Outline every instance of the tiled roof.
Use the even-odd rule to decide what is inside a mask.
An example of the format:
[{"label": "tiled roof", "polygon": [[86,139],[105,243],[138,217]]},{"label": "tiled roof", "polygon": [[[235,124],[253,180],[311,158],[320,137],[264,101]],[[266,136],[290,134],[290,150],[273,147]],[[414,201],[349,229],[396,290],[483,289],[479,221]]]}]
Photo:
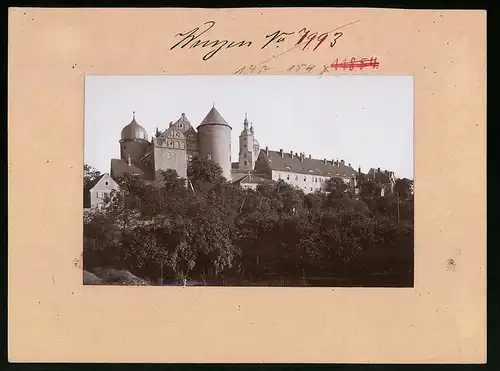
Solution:
[{"label": "tiled roof", "polygon": [[331,160],[327,160],[325,165],[325,160],[316,159],[312,159],[305,157],[301,161],[300,155],[294,153],[293,158],[290,153],[283,152],[283,156],[282,158],[279,151],[271,151],[261,150],[259,156],[263,156],[263,157],[269,165],[272,170],[279,171],[284,171],[305,174],[333,177],[337,176],[350,177],[354,176],[356,172],[353,168],[339,162],[335,166]]},{"label": "tiled roof", "polygon": [[126,173],[128,173],[142,175],[144,174],[144,172],[134,164],[128,165],[128,163],[122,159],[111,159],[111,173],[113,177],[117,177],[121,176]]},{"label": "tiled roof", "polygon": [[222,125],[230,127],[228,124],[214,106],[212,108],[204,119],[198,127],[206,125],[211,125],[215,124],[218,125]]},{"label": "tiled roof", "polygon": [[277,183],[274,180],[267,178],[263,176],[252,174],[247,174],[247,175],[239,179],[234,182],[235,183],[242,184],[240,183],[249,184],[273,184]]}]

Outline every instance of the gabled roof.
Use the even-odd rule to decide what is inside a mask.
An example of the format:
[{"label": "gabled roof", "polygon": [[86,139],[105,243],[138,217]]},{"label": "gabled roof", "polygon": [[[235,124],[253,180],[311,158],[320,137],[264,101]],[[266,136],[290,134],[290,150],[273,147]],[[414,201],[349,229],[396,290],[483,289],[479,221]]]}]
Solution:
[{"label": "gabled roof", "polygon": [[122,159],[111,159],[111,173],[113,177],[117,177],[121,176],[126,173],[142,175],[144,174],[144,172],[134,164],[128,165],[128,163]]},{"label": "gabled roof", "polygon": [[102,179],[104,175],[108,175],[106,174],[102,174],[85,184],[83,190],[84,194],[84,198],[83,202],[84,204],[84,208],[89,208],[90,206],[90,190]]},{"label": "gabled roof", "polygon": [[356,175],[356,172],[353,168],[339,162],[335,164],[331,161],[326,161],[318,159],[311,159],[305,156],[301,161],[300,155],[294,153],[293,158],[290,153],[283,152],[283,158],[279,151],[271,151],[261,150],[259,156],[262,156],[272,170],[322,176],[331,177],[351,177]]},{"label": "gabled roof", "polygon": [[91,190],[105,175],[109,175],[105,173],[104,173],[93,179],[92,181],[88,182],[86,186],[84,187],[87,188],[89,190]]},{"label": "gabled roof", "polygon": [[252,174],[247,174],[247,175],[233,182],[233,183],[238,184],[275,184],[277,183],[273,180],[260,175]]},{"label": "gabled roof", "polygon": [[198,128],[205,125],[222,125],[231,128],[218,111],[215,107],[212,107],[212,108],[206,116],[198,127]]},{"label": "gabled roof", "polygon": [[393,176],[393,173],[386,170],[380,170],[380,171],[377,169],[371,168],[367,174],[368,178],[377,181],[375,182],[387,183],[391,183],[391,173]]}]

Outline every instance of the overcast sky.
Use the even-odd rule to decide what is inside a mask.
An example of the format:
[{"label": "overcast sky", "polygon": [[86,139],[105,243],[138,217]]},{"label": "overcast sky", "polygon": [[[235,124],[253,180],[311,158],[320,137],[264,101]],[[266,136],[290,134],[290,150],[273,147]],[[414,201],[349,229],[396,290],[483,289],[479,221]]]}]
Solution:
[{"label": "overcast sky", "polygon": [[279,150],[301,152],[319,159],[343,159],[356,169],[359,165],[364,173],[372,167],[393,170],[397,177],[413,178],[413,77],[405,75],[394,76],[330,75],[317,76],[227,75],[180,75],[170,76],[160,75],[102,76],[90,75],[85,77],[85,162],[97,168],[102,172],[110,172],[110,158],[119,158],[119,142],[121,129],[132,121],[132,111],[136,112],[136,121],[148,131],[149,140],[157,128],[164,130],[184,112],[195,129],[214,105],[232,128],[232,161],[236,162],[238,158],[238,139],[246,112],[254,126],[255,136],[262,148],[268,146],[270,150]]}]

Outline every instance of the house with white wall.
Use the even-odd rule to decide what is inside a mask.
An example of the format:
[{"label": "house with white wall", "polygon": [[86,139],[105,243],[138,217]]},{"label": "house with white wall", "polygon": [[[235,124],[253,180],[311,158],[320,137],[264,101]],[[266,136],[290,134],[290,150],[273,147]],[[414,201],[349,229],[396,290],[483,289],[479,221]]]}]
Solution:
[{"label": "house with white wall", "polygon": [[84,208],[88,209],[96,207],[101,207],[105,200],[110,194],[114,190],[118,190],[119,187],[117,183],[109,174],[105,173],[97,177],[93,180],[88,183],[84,188]]}]

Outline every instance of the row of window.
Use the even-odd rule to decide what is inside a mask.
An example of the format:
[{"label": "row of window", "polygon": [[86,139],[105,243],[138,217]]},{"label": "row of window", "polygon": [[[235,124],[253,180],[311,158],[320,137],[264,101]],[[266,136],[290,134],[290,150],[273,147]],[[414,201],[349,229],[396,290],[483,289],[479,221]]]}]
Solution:
[{"label": "row of window", "polygon": [[[170,160],[175,160],[176,156],[176,153],[171,152],[167,152],[167,159]],[[193,156],[192,154],[187,154],[186,157],[186,161],[188,161],[188,162],[192,160]]]},{"label": "row of window", "polygon": [[168,146],[172,148],[176,148],[185,149],[185,144],[184,142],[174,141],[169,141],[168,144]]},{"label": "row of window", "polygon": [[[312,177],[312,182],[319,183],[317,182],[322,183],[326,182],[326,179],[324,178],[316,177]],[[297,181],[299,180],[299,176],[297,175],[295,175],[295,180]],[[305,175],[303,179],[305,183],[307,181],[307,177]],[[290,180],[290,175],[287,175],[286,178],[288,180]],[[279,179],[283,179],[281,177],[281,174],[278,174]]]}]

